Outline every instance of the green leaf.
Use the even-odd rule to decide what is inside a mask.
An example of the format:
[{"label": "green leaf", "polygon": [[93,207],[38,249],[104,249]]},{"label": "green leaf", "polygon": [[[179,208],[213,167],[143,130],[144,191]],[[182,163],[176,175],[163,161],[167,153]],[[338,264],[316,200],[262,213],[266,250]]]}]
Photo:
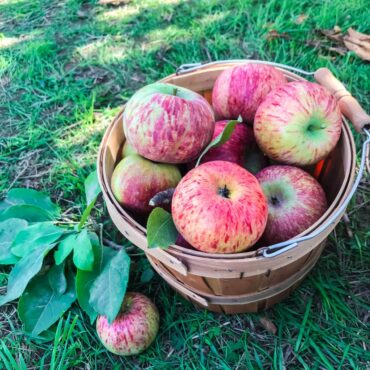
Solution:
[{"label": "green leaf", "polygon": [[75,240],[74,250],[73,255],[73,261],[76,267],[82,270],[91,271],[93,267],[94,258],[94,254],[92,249],[92,245],[89,237],[87,229],[83,229],[77,236]]},{"label": "green leaf", "polygon": [[19,316],[24,326],[25,331],[32,336],[36,336],[46,330],[58,320],[71,306],[76,299],[75,284],[75,277],[71,271],[67,275],[67,288],[64,294],[58,294],[51,288],[49,284],[45,284],[45,280],[49,279],[50,270],[47,274],[41,274],[35,277],[30,283],[19,301],[18,308]]},{"label": "green leaf", "polygon": [[55,265],[51,267],[48,273],[48,278],[49,284],[53,291],[57,294],[64,294],[67,288],[67,281],[64,272],[64,263],[60,265]]},{"label": "green leaf", "polygon": [[40,208],[46,212],[49,213],[52,218],[58,218],[60,215],[60,208],[55,204],[51,200],[49,196],[41,192],[37,191],[33,189],[19,188],[12,188],[8,193],[5,199],[0,202],[0,211],[3,211],[13,206],[26,205],[30,206],[34,206]]},{"label": "green leaf", "polygon": [[43,222],[41,223],[36,223],[29,226],[25,229],[19,232],[14,240],[12,245],[11,252],[15,255],[19,257],[23,257],[31,251],[43,245],[50,244],[56,241],[63,234],[64,230],[56,226],[49,222]]},{"label": "green leaf", "polygon": [[17,262],[9,275],[8,283],[7,292],[5,296],[0,296],[0,306],[1,306],[21,296],[30,280],[40,271],[42,266],[43,260],[46,255],[55,245],[48,244],[40,247],[34,250],[22,258]]},{"label": "green leaf", "polygon": [[129,275],[130,259],[124,249],[122,249],[117,253],[116,251],[114,255],[109,256],[109,258],[101,273],[94,282],[90,290],[90,297],[89,302],[92,307],[98,314],[106,316],[110,324],[113,321],[119,313],[126,291]]},{"label": "green leaf", "polygon": [[78,225],[78,231],[81,231],[83,227],[88,219],[93,208],[95,204],[96,199],[92,201],[84,211],[81,217],[80,223]]},{"label": "green leaf", "polygon": [[229,139],[235,128],[235,127],[239,122],[239,120],[231,120],[233,121],[229,121],[227,125],[225,126],[223,130],[215,139],[211,141],[203,151],[199,157],[196,163],[196,168],[200,163],[200,162],[203,157],[210,149],[215,148],[223,144]]},{"label": "green leaf", "polygon": [[171,245],[175,243],[178,236],[178,232],[174,224],[171,214],[161,208],[157,207],[158,208],[153,209],[149,216],[147,223],[147,232],[148,248],[154,248],[159,247],[165,249]]},{"label": "green leaf", "polygon": [[72,251],[74,247],[74,243],[76,238],[76,233],[72,233],[72,234],[67,235],[59,242],[58,247],[54,254],[54,258],[57,265],[60,265],[69,255]]},{"label": "green leaf", "polygon": [[96,169],[86,178],[85,183],[85,187],[86,201],[87,205],[91,204],[92,202],[96,200],[97,196],[101,193],[101,189],[99,183]]},{"label": "green leaf", "polygon": [[24,220],[15,218],[11,218],[0,223],[0,264],[13,264],[17,262],[19,258],[18,258],[11,253],[11,246],[15,237],[18,233],[20,231],[27,227],[28,223]]},{"label": "green leaf", "polygon": [[51,221],[56,218],[48,212],[39,207],[30,205],[14,205],[0,212],[0,221],[12,218],[16,218],[23,219],[29,222],[36,222]]},{"label": "green leaf", "polygon": [[[94,281],[98,277],[102,270],[103,266],[103,247],[98,243],[92,241],[92,247],[94,255],[94,263],[92,271],[85,271],[78,269],[76,277],[76,284],[77,298],[79,303],[81,307],[86,313],[89,316],[91,325],[95,320],[98,314],[92,307],[89,302],[90,294],[90,289]],[[106,248],[105,246],[104,251],[108,250],[115,252],[110,248]]]},{"label": "green leaf", "polygon": [[90,271],[93,267],[94,258],[94,254],[92,249],[91,238],[95,241],[96,235],[92,233],[88,233],[87,229],[84,229],[80,232],[75,232],[63,238],[59,244],[57,251],[54,254],[54,258],[57,265],[60,265],[68,256],[73,250],[73,261],[76,267],[82,270]]}]

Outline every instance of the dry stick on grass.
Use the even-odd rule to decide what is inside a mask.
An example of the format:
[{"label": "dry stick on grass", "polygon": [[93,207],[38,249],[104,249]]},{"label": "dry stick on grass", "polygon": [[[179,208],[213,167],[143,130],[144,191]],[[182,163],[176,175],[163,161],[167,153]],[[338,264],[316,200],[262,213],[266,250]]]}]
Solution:
[{"label": "dry stick on grass", "polygon": [[114,249],[119,250],[123,248],[128,252],[130,251],[134,251],[136,247],[134,245],[126,247],[125,247],[105,238],[103,238],[103,243],[104,243],[109,246],[113,248]]},{"label": "dry stick on grass", "polygon": [[350,226],[350,220],[348,216],[347,212],[345,212],[342,218],[343,221],[345,225],[346,231],[348,235],[348,237],[352,239],[353,237],[353,233]]},{"label": "dry stick on grass", "polygon": [[[203,332],[204,333],[198,334],[196,335],[191,338],[193,340],[198,338],[204,335],[205,335],[213,329],[210,329]],[[229,325],[230,325],[230,321],[227,322],[222,324],[217,327],[223,327]]]}]

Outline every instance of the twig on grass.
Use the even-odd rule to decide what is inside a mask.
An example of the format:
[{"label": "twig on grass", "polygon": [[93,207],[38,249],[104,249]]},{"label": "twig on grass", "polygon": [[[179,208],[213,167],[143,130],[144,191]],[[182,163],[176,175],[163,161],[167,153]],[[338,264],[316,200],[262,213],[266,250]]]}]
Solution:
[{"label": "twig on grass", "polygon": [[[208,329],[210,330],[207,330],[200,334],[195,335],[191,338],[192,340],[197,339],[202,336],[205,335],[213,329]],[[222,324],[217,327],[223,327],[229,325],[230,325],[230,321],[227,322]]]},{"label": "twig on grass", "polygon": [[353,238],[353,234],[352,230],[350,226],[350,220],[348,216],[347,212],[345,212],[342,218],[343,221],[345,226],[348,237],[352,239]]},{"label": "twig on grass", "polygon": [[103,238],[103,243],[104,243],[109,246],[113,248],[114,249],[119,250],[123,248],[128,252],[130,251],[134,251],[136,247],[133,245],[126,247],[125,247],[114,242],[105,238]]}]

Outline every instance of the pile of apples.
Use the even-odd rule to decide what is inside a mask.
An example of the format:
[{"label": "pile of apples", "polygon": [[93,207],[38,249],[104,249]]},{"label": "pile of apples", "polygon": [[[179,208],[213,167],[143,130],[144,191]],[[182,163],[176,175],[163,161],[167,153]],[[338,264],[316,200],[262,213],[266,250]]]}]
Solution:
[{"label": "pile of apples", "polygon": [[[153,196],[170,188],[175,188],[171,203],[167,208],[171,211],[174,223],[180,235],[179,243],[207,253],[235,253],[250,249],[258,240],[267,245],[290,239],[304,231],[319,219],[327,209],[326,195],[319,182],[304,169],[328,156],[338,142],[341,132],[342,120],[335,98],[320,85],[304,81],[288,82],[281,71],[268,65],[246,63],[226,69],[217,78],[212,93],[212,106],[200,95],[188,89],[169,84],[157,83],[146,86],[134,94],[127,104],[123,117],[123,124],[126,141],[122,152],[123,158],[116,167],[112,176],[111,187],[116,198],[123,207],[140,215],[147,216],[153,208],[149,203]],[[199,166],[194,167],[197,159],[210,142],[221,134],[228,122],[237,119],[243,122],[238,122],[228,141],[220,146],[212,148],[202,156]]]}]

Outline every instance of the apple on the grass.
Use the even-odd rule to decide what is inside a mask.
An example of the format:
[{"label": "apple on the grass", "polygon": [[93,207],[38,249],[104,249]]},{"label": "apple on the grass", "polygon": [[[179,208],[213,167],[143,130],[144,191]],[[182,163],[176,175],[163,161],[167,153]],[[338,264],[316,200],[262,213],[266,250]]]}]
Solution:
[{"label": "apple on the grass", "polygon": [[144,157],[157,162],[172,163],[183,163],[188,162],[196,158],[211,139],[214,131],[214,113],[207,100],[197,93],[185,88],[169,84],[158,83],[145,86],[135,93],[127,104],[123,116],[124,133],[128,141],[137,152]]},{"label": "apple on the grass", "polygon": [[220,75],[215,82],[212,93],[212,104],[216,114],[219,118],[226,119],[237,119],[240,114],[245,122],[252,123],[257,109],[269,92],[279,86],[288,82],[281,71],[268,65],[248,63],[225,69]]},{"label": "apple on the grass", "polygon": [[97,333],[103,345],[111,352],[118,355],[126,356],[139,354],[148,348],[155,338],[158,332],[159,326],[159,315],[156,307],[151,300],[142,294],[130,292],[126,295],[120,312],[114,321],[110,324],[105,316],[98,316],[96,325]]},{"label": "apple on the grass", "polygon": [[256,178],[246,170],[237,164],[226,161],[213,161],[202,164],[187,173],[177,186],[172,201],[172,215],[176,228],[188,243],[198,250],[211,253],[233,253],[247,250],[260,238],[266,225],[268,212],[266,199]]},{"label": "apple on the grass", "polygon": [[269,214],[266,228],[261,239],[265,244],[272,244],[288,240],[296,236],[314,224],[325,212],[327,208],[327,202],[325,193],[323,189],[316,179],[302,169],[296,167],[285,165],[274,165],[265,168],[259,172],[256,176],[260,183],[268,203],[268,210]]},{"label": "apple on the grass", "polygon": [[328,92],[325,88],[315,83],[297,81],[288,83],[270,92],[257,110],[254,125],[254,134],[259,147],[272,159],[282,163],[301,166],[313,164],[326,157],[333,149],[340,138],[342,123],[341,115],[335,97]]},{"label": "apple on the grass", "polygon": [[115,168],[111,180],[111,188],[115,197],[120,204],[129,209],[144,215],[149,213],[154,208],[148,204],[153,196],[160,192],[170,188],[176,187],[181,178],[181,174],[176,165],[160,163],[155,163],[142,157],[137,154],[131,154],[121,160]]},{"label": "apple on the grass", "polygon": [[[250,127],[243,123],[237,123],[229,139],[223,144],[217,147],[211,149],[201,158],[201,163],[204,163],[212,161],[219,160],[227,161],[243,165],[244,159],[244,155],[254,141],[254,136],[253,131]],[[224,129],[226,125],[231,121],[227,120],[224,120],[216,122],[212,140],[219,136]]]}]

